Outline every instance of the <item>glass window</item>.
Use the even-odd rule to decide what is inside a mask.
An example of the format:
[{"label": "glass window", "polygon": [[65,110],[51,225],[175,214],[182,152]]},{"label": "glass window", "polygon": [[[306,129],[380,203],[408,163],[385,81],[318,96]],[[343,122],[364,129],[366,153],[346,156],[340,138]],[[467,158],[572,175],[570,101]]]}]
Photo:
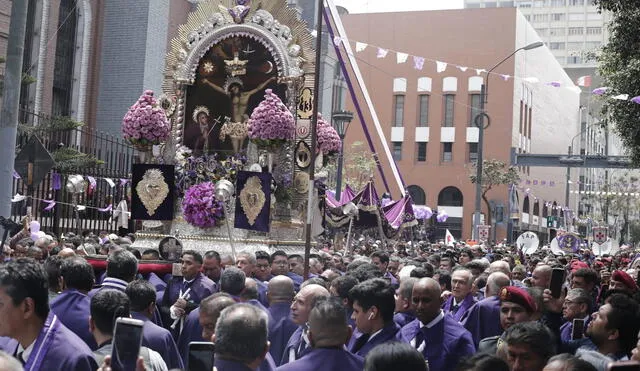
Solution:
[{"label": "glass window", "polygon": [[453,147],[453,143],[448,142],[450,143],[442,143],[443,152],[442,155],[442,162],[451,162],[452,160]]},{"label": "glass window", "polygon": [[584,46],[583,42],[568,42],[567,45],[568,50],[573,51],[575,51],[582,50]]},{"label": "glass window", "polygon": [[563,28],[551,28],[550,31],[550,35],[553,36],[564,36],[566,31],[565,30],[567,29]]},{"label": "glass window", "polygon": [[568,0],[568,5],[571,6],[584,6],[584,0]]},{"label": "glass window", "polygon": [[475,127],[475,121],[476,115],[480,113],[481,111],[481,94],[470,94],[470,97],[469,126]]},{"label": "glass window", "polygon": [[522,8],[531,8],[532,6],[532,2],[530,1],[525,1],[518,3],[517,7]]},{"label": "glass window", "polygon": [[551,20],[554,21],[563,21],[565,18],[565,14],[563,13],[555,13],[551,14]]},{"label": "glass window", "polygon": [[402,142],[392,142],[392,147],[393,159],[396,161],[400,161],[402,158]]},{"label": "glass window", "polygon": [[53,82],[52,113],[58,116],[69,116],[71,112],[71,104],[73,84],[73,72],[76,36],[76,22],[77,18],[75,1],[69,0],[63,0],[60,4],[56,45]]},{"label": "glass window", "polygon": [[565,6],[565,1],[567,0],[551,0],[550,6],[551,5],[553,7],[561,7]]},{"label": "glass window", "polygon": [[443,122],[443,126],[448,127],[454,127],[454,104],[455,94],[446,94],[442,97],[444,97],[444,110],[443,115],[444,119]]},{"label": "glass window", "polygon": [[548,14],[534,14],[533,19],[534,22],[544,22],[548,21]]},{"label": "glass window", "polygon": [[549,49],[554,50],[560,50],[565,48],[565,43],[563,42],[553,42],[549,43]]},{"label": "glass window", "polygon": [[474,163],[477,162],[478,158],[478,143],[468,143],[468,162]]},{"label": "glass window", "polygon": [[418,114],[418,126],[424,127],[428,126],[429,112],[429,95],[423,94],[418,96],[418,101],[419,99],[418,105],[419,109]]},{"label": "glass window", "polygon": [[563,56],[556,56],[557,61],[562,65],[564,65],[566,62],[566,58]]},{"label": "glass window", "polygon": [[586,31],[588,35],[602,34],[602,28],[600,27],[587,27]]},{"label": "glass window", "polygon": [[497,3],[494,1],[488,1],[490,2],[485,2],[484,5],[485,8],[493,8],[497,7]]},{"label": "glass window", "polygon": [[581,60],[580,56],[570,56],[566,59],[568,60],[568,64],[578,64],[582,63]]},{"label": "glass window", "polygon": [[597,49],[601,47],[602,45],[602,43],[598,41],[594,42],[586,42],[586,49],[590,50],[593,49]]},{"label": "glass window", "polygon": [[534,3],[534,7],[541,8],[545,6],[545,1],[543,0],[535,0]]},{"label": "glass window", "polygon": [[398,127],[402,127],[403,125],[404,113],[404,99],[405,99],[404,95],[395,95],[394,98],[394,111],[393,126]]},{"label": "glass window", "polygon": [[515,6],[515,2],[513,1],[501,1],[499,5],[499,7],[513,7]]},{"label": "glass window", "polygon": [[427,142],[418,142],[417,145],[417,153],[416,158],[418,162],[426,162],[427,152]]},{"label": "glass window", "polygon": [[568,30],[568,34],[571,35],[582,35],[584,32],[584,28],[582,27],[570,27]]}]

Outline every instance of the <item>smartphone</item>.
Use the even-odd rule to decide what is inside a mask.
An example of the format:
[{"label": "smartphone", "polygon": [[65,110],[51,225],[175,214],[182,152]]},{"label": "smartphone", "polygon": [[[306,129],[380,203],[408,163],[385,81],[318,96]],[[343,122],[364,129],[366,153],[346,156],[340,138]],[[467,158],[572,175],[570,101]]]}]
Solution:
[{"label": "smartphone", "polygon": [[625,361],[613,362],[608,364],[607,369],[609,371],[631,371],[640,370],[640,362],[636,361],[634,361],[628,360],[630,361]]},{"label": "smartphone", "polygon": [[189,371],[211,371],[214,366],[214,344],[211,342],[189,342],[187,369]]},{"label": "smartphone", "polygon": [[565,271],[561,268],[555,268],[552,270],[552,274],[550,283],[549,288],[553,297],[558,299],[561,295],[562,288],[564,281]]},{"label": "smartphone", "polygon": [[116,320],[112,342],[111,367],[112,371],[132,371],[136,369],[136,365],[140,349],[142,342],[144,321],[121,317]]},{"label": "smartphone", "polygon": [[584,332],[585,320],[583,319],[573,319],[571,336],[571,340],[573,340],[582,339],[584,336]]}]

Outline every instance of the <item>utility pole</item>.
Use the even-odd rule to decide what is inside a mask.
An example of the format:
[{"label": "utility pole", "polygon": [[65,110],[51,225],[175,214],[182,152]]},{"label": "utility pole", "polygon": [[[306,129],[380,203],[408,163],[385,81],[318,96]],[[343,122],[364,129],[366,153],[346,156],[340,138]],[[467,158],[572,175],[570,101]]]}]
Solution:
[{"label": "utility pole", "polygon": [[2,98],[2,108],[0,114],[0,216],[10,217],[11,208],[12,188],[17,130],[20,93],[22,78],[22,69],[28,7],[28,0],[13,0],[11,12],[3,93]]}]

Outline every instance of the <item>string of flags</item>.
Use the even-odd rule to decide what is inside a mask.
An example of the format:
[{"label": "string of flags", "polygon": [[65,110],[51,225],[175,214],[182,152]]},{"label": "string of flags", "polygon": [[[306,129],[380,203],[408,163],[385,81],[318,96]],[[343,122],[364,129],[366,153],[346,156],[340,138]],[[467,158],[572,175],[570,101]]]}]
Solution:
[{"label": "string of flags", "polygon": [[[76,207],[78,211],[83,211],[87,209],[94,209],[100,212],[109,212],[113,210],[113,204],[110,204],[103,208],[89,206],[83,205],[76,205],[69,203],[62,202],[58,202],[52,199],[43,199],[34,197],[33,200],[39,201],[47,205],[42,209],[48,211],[52,211],[57,204],[69,206]],[[27,199],[27,196],[16,193],[10,202],[15,203],[21,202]]]},{"label": "string of flags", "polygon": [[[105,177],[82,176],[88,181],[87,192],[90,193],[96,189],[98,180],[102,179],[108,184],[110,188],[114,188],[116,186],[116,182],[119,181],[120,186],[125,186],[130,180],[125,178],[116,179]],[[51,177],[52,189],[55,190],[60,190],[62,187],[62,179],[61,174],[53,172]],[[13,174],[13,179],[21,179],[21,177],[14,169]]]},{"label": "string of flags", "polygon": [[[471,67],[415,55],[358,41],[354,41],[336,35],[333,40],[334,44],[339,47],[343,43],[355,43],[355,53],[361,53],[370,47],[376,49],[376,55],[378,59],[384,59],[391,53],[396,54],[396,64],[406,64],[411,57],[413,68],[417,70],[423,70],[427,61],[434,63],[436,68],[436,73],[443,73],[451,66],[463,72],[468,70],[475,71],[477,76],[488,72],[483,68]],[[616,100],[629,101],[633,103],[640,104],[640,95],[630,98],[630,94],[617,94],[607,87],[600,87],[591,91],[592,95],[606,96]],[[559,81],[549,81],[544,83],[544,85],[559,88],[563,87],[579,93],[583,92],[579,87],[591,87],[592,80],[591,76],[581,76],[575,82],[578,87],[571,85],[569,86]],[[537,84],[541,82],[537,77],[522,77],[506,74],[500,74],[492,71],[491,74],[498,76],[505,81],[512,79],[521,80],[533,84]]]}]

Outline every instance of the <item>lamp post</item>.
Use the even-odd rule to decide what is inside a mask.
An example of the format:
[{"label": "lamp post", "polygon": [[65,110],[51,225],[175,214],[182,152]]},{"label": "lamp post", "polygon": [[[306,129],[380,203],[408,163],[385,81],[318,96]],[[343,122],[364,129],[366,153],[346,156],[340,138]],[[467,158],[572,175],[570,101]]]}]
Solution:
[{"label": "lamp post", "polygon": [[478,144],[476,172],[475,209],[472,235],[474,240],[479,241],[478,228],[480,224],[481,211],[482,188],[483,156],[483,145],[485,124],[485,117],[487,122],[487,128],[490,123],[490,118],[485,109],[486,104],[488,100],[488,90],[490,74],[499,66],[521,50],[531,50],[543,46],[544,42],[535,42],[517,49],[494,66],[485,74],[483,83],[481,87],[481,99],[480,112],[475,116],[474,121],[479,130],[478,137]]},{"label": "lamp post", "polygon": [[340,201],[341,197],[342,176],[343,164],[344,140],[348,126],[353,118],[353,113],[348,111],[337,111],[332,114],[332,116],[334,127],[337,133],[341,140],[341,147],[338,160],[337,175],[336,185],[336,189],[335,193],[337,201]]}]

